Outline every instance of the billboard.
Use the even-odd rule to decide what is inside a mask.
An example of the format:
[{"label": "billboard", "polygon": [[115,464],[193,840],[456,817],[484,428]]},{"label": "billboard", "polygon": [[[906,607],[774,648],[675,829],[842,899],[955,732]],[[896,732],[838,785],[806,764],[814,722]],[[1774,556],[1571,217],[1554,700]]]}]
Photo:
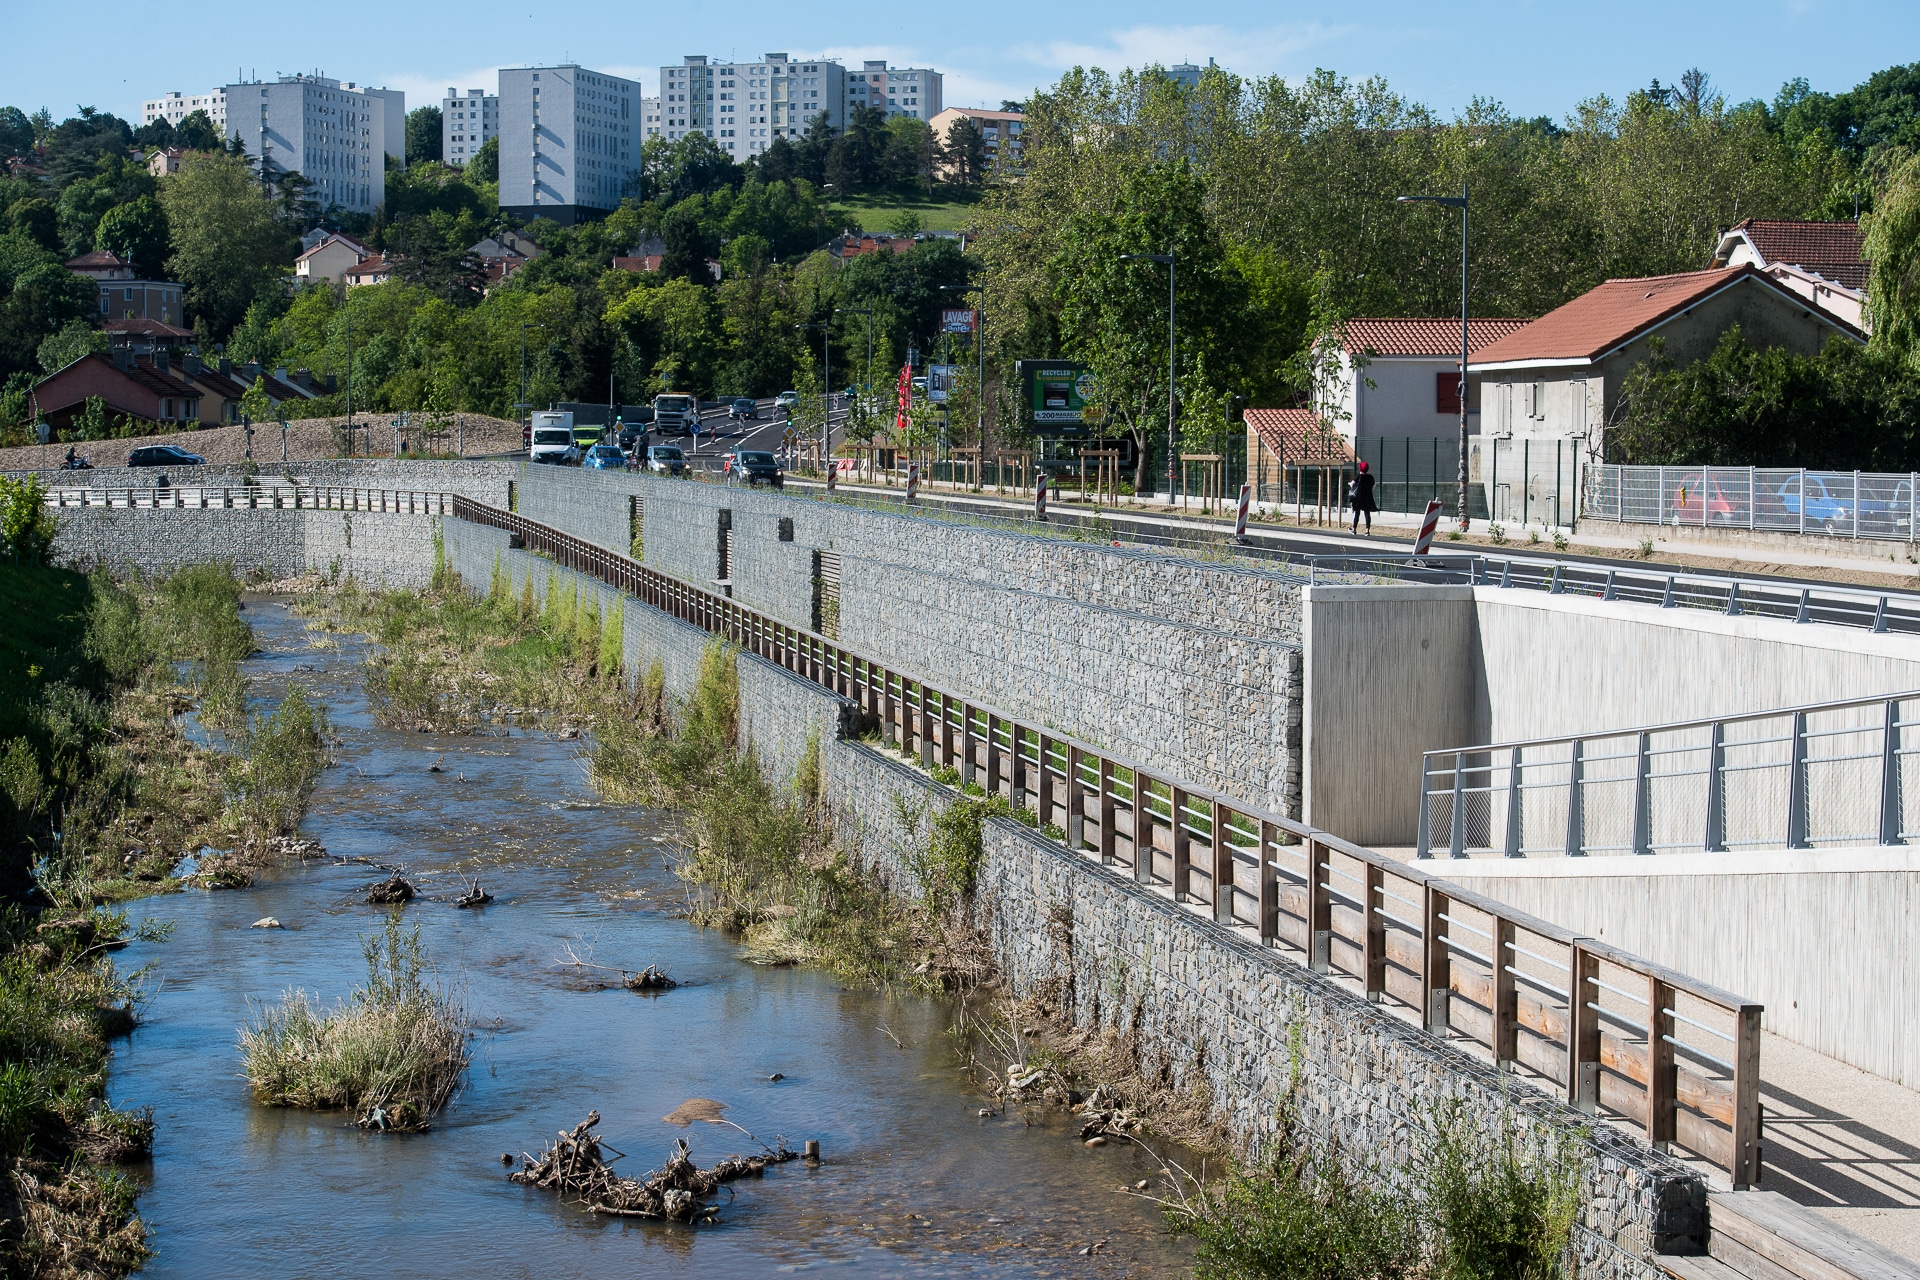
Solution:
[{"label": "billboard", "polygon": [[944,309],[942,313],[942,331],[949,334],[964,335],[972,334],[976,327],[977,313],[970,309]]},{"label": "billboard", "polygon": [[927,387],[929,400],[936,403],[945,403],[949,401],[951,391],[961,377],[962,367],[957,365],[936,364],[927,366]]},{"label": "billboard", "polygon": [[1097,400],[1097,387],[1091,374],[1084,365],[1066,361],[1023,360],[1016,362],[1016,376],[1031,422],[1045,434],[1065,434],[1089,429],[1104,422],[1104,408]]}]

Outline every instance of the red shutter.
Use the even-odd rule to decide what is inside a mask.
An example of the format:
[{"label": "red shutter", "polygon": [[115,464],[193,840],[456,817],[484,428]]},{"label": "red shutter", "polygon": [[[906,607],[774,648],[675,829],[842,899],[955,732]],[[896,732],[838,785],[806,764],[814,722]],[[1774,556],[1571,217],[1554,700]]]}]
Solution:
[{"label": "red shutter", "polygon": [[1457,416],[1460,410],[1460,404],[1458,391],[1459,375],[1457,369],[1436,372],[1435,413]]}]

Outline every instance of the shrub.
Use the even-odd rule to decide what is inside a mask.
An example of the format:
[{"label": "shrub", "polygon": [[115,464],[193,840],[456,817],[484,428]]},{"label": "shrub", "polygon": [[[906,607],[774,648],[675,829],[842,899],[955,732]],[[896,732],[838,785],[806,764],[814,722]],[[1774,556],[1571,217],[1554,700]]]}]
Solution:
[{"label": "shrub", "polygon": [[0,555],[19,563],[43,564],[57,532],[57,521],[45,504],[46,487],[35,476],[16,481],[0,475]]}]

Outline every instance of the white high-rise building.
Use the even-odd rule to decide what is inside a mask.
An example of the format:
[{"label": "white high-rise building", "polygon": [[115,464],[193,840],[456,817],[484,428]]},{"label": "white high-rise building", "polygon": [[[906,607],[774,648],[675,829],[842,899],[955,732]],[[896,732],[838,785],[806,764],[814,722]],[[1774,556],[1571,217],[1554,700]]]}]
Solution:
[{"label": "white high-rise building", "polygon": [[311,182],[313,195],[321,204],[369,214],[384,203],[385,156],[391,155],[405,164],[405,97],[402,91],[360,86],[315,74],[281,76],[275,83],[257,81],[225,85],[230,135],[240,137],[247,152],[271,172],[299,172]]},{"label": "white high-rise building", "polygon": [[661,97],[643,97],[641,105],[643,129],[643,136],[650,137],[660,134],[661,112]]},{"label": "white high-rise building", "polygon": [[739,163],[766,149],[775,138],[797,139],[806,133],[815,118],[825,112],[828,125],[837,131],[845,128],[847,71],[838,63],[822,59],[795,59],[784,53],[768,53],[758,62],[726,62],[702,56],[686,56],[680,66],[662,66],[659,108],[649,112],[648,132],[673,140],[703,132]]},{"label": "white high-rise building", "polygon": [[499,97],[479,89],[469,89],[464,98],[451,86],[443,100],[443,162],[462,167],[498,129]]},{"label": "white high-rise building", "polygon": [[176,91],[165,94],[162,98],[143,102],[141,125],[149,125],[164,118],[171,126],[177,127],[194,111],[204,111],[216,127],[224,133],[227,114],[227,97],[225,89],[214,89],[203,95],[186,96]]},{"label": "white high-rise building", "polygon": [[883,60],[864,62],[860,71],[847,73],[847,107],[870,106],[880,110],[890,119],[896,116],[906,116],[928,122],[943,109],[943,75],[929,68],[892,68]]},{"label": "white high-rise building", "polygon": [[544,216],[567,225],[618,207],[630,181],[637,180],[643,131],[642,90],[637,82],[570,65],[505,69],[499,71],[499,197],[501,209],[525,218]]}]

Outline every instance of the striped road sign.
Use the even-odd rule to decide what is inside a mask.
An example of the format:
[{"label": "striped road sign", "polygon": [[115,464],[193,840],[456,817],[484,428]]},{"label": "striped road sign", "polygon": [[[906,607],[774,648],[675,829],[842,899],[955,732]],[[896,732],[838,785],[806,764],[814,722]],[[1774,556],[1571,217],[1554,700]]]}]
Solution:
[{"label": "striped road sign", "polygon": [[1239,493],[1235,532],[1236,541],[1244,542],[1249,514],[1251,495],[1251,482],[1243,482]]},{"label": "striped road sign", "polygon": [[1428,554],[1436,529],[1442,503],[1437,499],[1430,499],[1425,512],[1414,551],[1414,556],[1423,556]]}]

